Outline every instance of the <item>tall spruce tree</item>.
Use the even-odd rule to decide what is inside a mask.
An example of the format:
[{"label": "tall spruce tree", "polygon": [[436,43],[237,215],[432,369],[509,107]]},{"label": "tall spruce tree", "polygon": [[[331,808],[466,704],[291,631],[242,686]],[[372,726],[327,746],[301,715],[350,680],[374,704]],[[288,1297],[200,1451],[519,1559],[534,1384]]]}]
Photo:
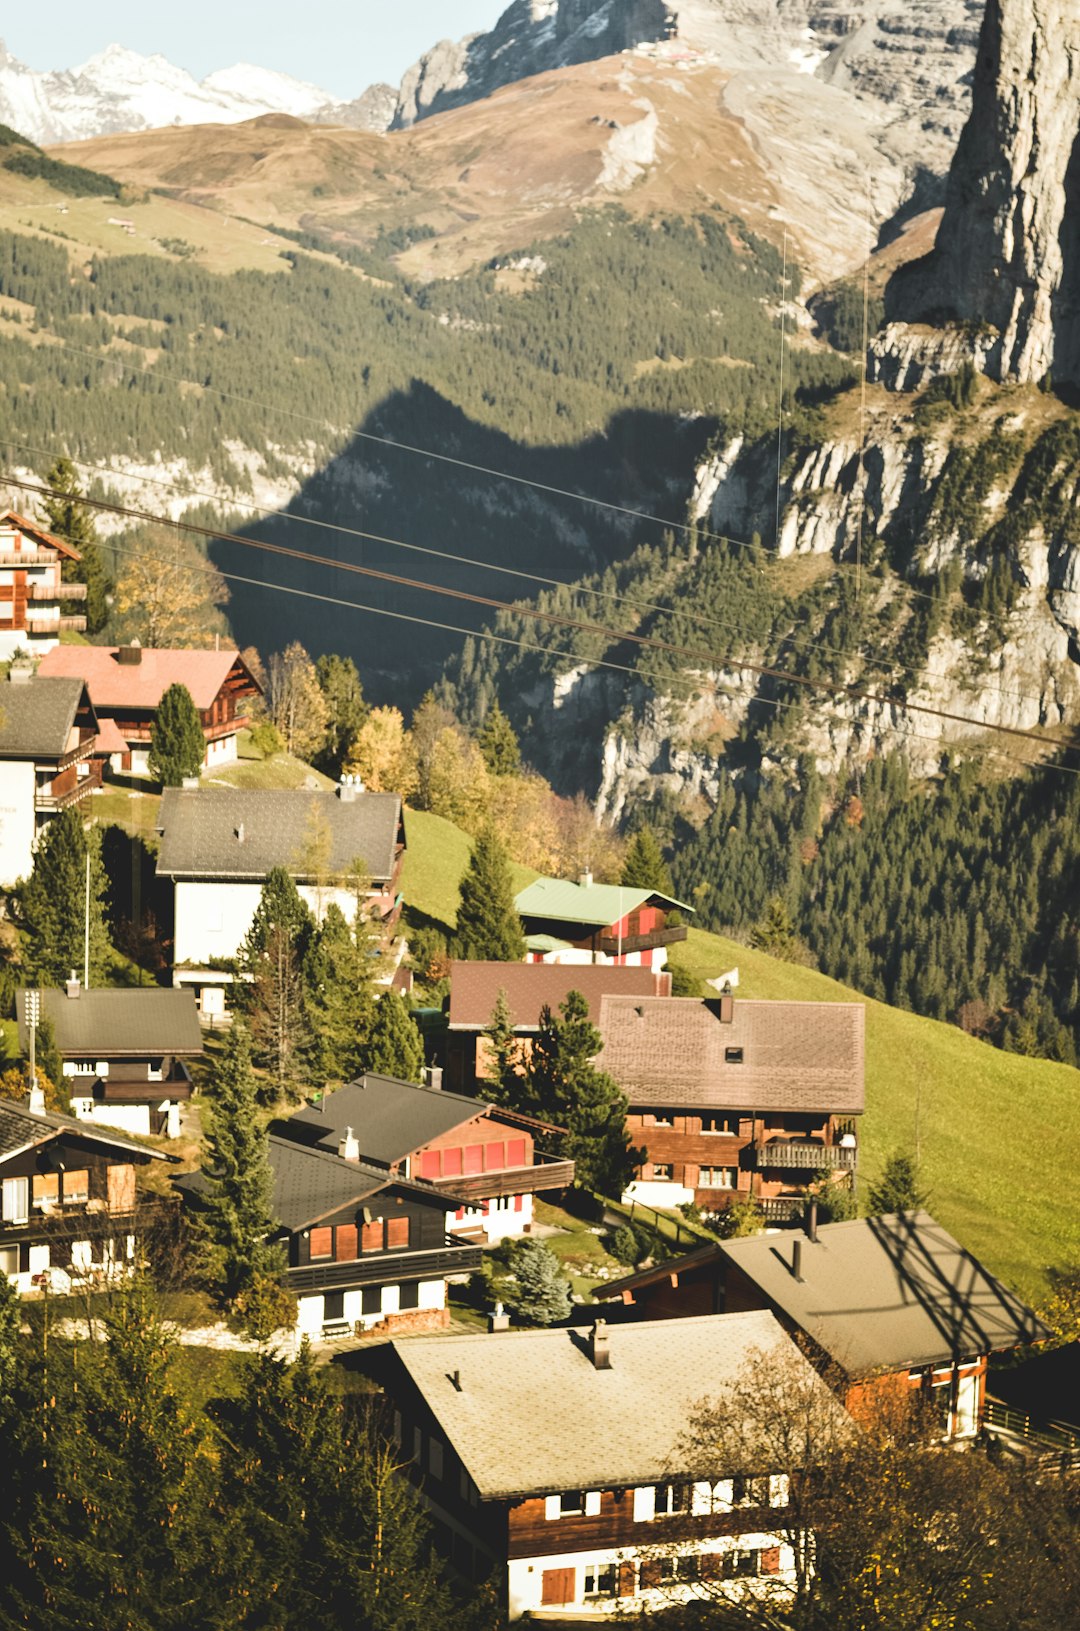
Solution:
[{"label": "tall spruce tree", "polygon": [[634,836],[626,855],[620,878],[621,886],[653,890],[668,896],[673,896],[673,887],[670,873],[655,835],[650,827],[642,826]]},{"label": "tall spruce tree", "polygon": [[93,985],[101,982],[110,948],[106,919],[108,880],[102,861],[100,832],[96,827],[88,828],[75,808],[67,808],[47,824],[36,851],[31,875],[18,892],[18,918],[27,935],[24,958],[26,975],[35,984],[60,985],[73,970],[82,976],[88,922],[89,978]]},{"label": "tall spruce tree", "polygon": [[109,597],[112,586],[103,562],[91,511],[81,501],[84,496],[74,465],[67,457],[60,457],[50,469],[45,480],[54,493],[42,501],[43,514],[50,531],[77,550],[82,558],[78,561],[64,561],[62,568],[63,582],[83,582],[87,588],[86,604],[87,633],[99,633],[104,627],[109,615]]},{"label": "tall spruce tree", "polygon": [[478,739],[482,756],[489,770],[495,775],[512,775],[517,773],[522,765],[519,741],[509,721],[496,699],[489,710]]},{"label": "tall spruce tree", "polygon": [[241,966],[252,978],[243,988],[240,1001],[250,1027],[253,1059],[258,1068],[266,1072],[273,1087],[266,1097],[298,1098],[311,1050],[303,968],[315,934],[315,921],[289,872],[284,867],[274,867],[267,876],[253,920],[240,951]]},{"label": "tall spruce tree", "polygon": [[423,1044],[419,1030],[400,994],[392,989],[378,999],[370,1029],[361,1051],[362,1067],[364,1071],[415,1082],[421,1081],[424,1062]]},{"label": "tall spruce tree", "polygon": [[490,1020],[483,1033],[486,1045],[486,1074],[481,1084],[482,1098],[509,1109],[526,1110],[528,1106],[529,1089],[524,1070],[524,1059],[522,1045],[514,1030],[513,1019],[505,989],[499,988]]},{"label": "tall spruce tree", "polygon": [[602,1046],[602,1037],[590,1020],[587,1001],[581,992],[571,990],[555,1015],[547,1005],[542,1009],[538,1033],[529,1058],[527,1075],[530,1097],[536,1113],[567,1129],[566,1154],[575,1160],[577,1186],[610,1197],[618,1197],[641,1158],[641,1152],[630,1149],[626,1128],[628,1102],[611,1076],[597,1069],[593,1061]]},{"label": "tall spruce tree", "polygon": [[917,1163],[912,1156],[897,1152],[887,1157],[881,1177],[878,1182],[869,1186],[866,1202],[868,1215],[877,1216],[908,1210],[918,1210],[926,1204],[927,1194],[919,1186]]},{"label": "tall spruce tree", "polygon": [[524,934],[514,903],[514,891],[508,856],[494,830],[489,827],[480,833],[461,882],[455,941],[455,954],[462,959],[520,962],[526,954]]},{"label": "tall spruce tree", "polygon": [[359,945],[337,903],[330,903],[322,924],[314,935],[303,965],[304,1005],[306,1018],[307,1078],[314,1083],[351,1080],[361,1068],[364,1047],[375,1018],[375,1006],[370,977],[372,965],[365,943]]},{"label": "tall spruce tree", "polygon": [[273,1178],[269,1158],[268,1132],[258,1112],[259,1090],[252,1067],[251,1044],[246,1027],[236,1019],[214,1066],[207,1098],[209,1113],[203,1169],[206,1181],[202,1220],[207,1242],[211,1277],[223,1298],[230,1300],[250,1289],[257,1275],[277,1275],[284,1266],[280,1249],[266,1242],[275,1225],[272,1209]]},{"label": "tall spruce tree", "polygon": [[156,710],[151,732],[149,755],[149,771],[166,787],[179,787],[185,778],[198,776],[202,769],[206,752],[206,741],[198,712],[188,688],[176,682],[166,690]]}]

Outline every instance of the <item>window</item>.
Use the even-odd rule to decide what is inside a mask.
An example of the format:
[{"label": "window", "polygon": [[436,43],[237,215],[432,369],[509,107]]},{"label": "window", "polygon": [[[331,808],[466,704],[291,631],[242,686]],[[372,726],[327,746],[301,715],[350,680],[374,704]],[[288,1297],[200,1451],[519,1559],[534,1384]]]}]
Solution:
[{"label": "window", "polygon": [[761,1553],[757,1550],[737,1549],[722,1554],[722,1573],[724,1578],[755,1577],[760,1573]]},{"label": "window", "polygon": [[618,1565],[614,1563],[586,1564],[584,1572],[583,1594],[585,1598],[596,1597],[612,1598],[619,1595]]},{"label": "window", "polygon": [[85,1203],[89,1197],[89,1177],[88,1170],[67,1170],[63,1176],[63,1202],[68,1203]]},{"label": "window", "polygon": [[652,1163],[652,1179],[659,1181],[670,1181],[673,1177],[673,1167],[671,1163]]},{"label": "window", "polygon": [[417,1309],[419,1305],[419,1282],[412,1282],[399,1286],[399,1310],[406,1311]]},{"label": "window", "polygon": [[46,1205],[59,1204],[59,1173],[40,1173],[34,1175],[32,1184],[33,1202],[35,1208],[40,1208]]},{"label": "window", "polygon": [[702,1115],[701,1134],[710,1135],[739,1136],[739,1117],[734,1115]]},{"label": "window", "polygon": [[506,1160],[508,1168],[523,1167],[526,1163],[526,1142],[524,1138],[508,1140],[506,1148]]},{"label": "window", "polygon": [[559,1499],[559,1515],[563,1516],[583,1514],[584,1510],[584,1492],[579,1490],[561,1492]]},{"label": "window", "polygon": [[367,1286],[362,1288],[361,1295],[361,1310],[364,1315],[381,1314],[382,1310],[382,1288],[378,1286]]},{"label": "window", "polygon": [[699,1173],[699,1188],[731,1190],[736,1187],[737,1175],[737,1169],[733,1167],[701,1167]]},{"label": "window", "polygon": [[744,1062],[744,1051],[742,1047],[725,1047],[725,1064],[740,1065]]},{"label": "window", "polygon": [[770,1482],[768,1477],[750,1478],[742,1476],[735,1476],[732,1481],[732,1505],[737,1506],[770,1506]]},{"label": "window", "polygon": [[19,1249],[17,1245],[0,1247],[0,1274],[10,1278],[19,1273]]},{"label": "window", "polygon": [[335,1257],[337,1261],[354,1261],[358,1256],[358,1227],[354,1224],[349,1225],[339,1225],[336,1230]]},{"label": "window", "polygon": [[333,1230],[329,1226],[310,1229],[310,1255],[311,1259],[326,1257],[331,1257],[333,1253]]},{"label": "window", "polygon": [[651,1113],[645,1117],[646,1125],[658,1127],[671,1127],[673,1124],[669,1113],[665,1110],[659,1110]]},{"label": "window", "polygon": [[2,1216],[5,1223],[24,1223],[28,1221],[29,1211],[29,1183],[26,1177],[4,1179],[2,1185]]},{"label": "window", "polygon": [[442,1176],[460,1176],[462,1172],[462,1152],[460,1148],[443,1150],[442,1155]]},{"label": "window", "polygon": [[654,1499],[654,1512],[657,1517],[686,1513],[690,1507],[690,1487],[685,1485],[662,1484],[655,1486]]},{"label": "window", "polygon": [[383,1250],[384,1227],[382,1219],[374,1219],[363,1224],[361,1232],[361,1251],[366,1252],[374,1252]]},{"label": "window", "polygon": [[672,1555],[658,1560],[658,1575],[660,1582],[664,1583],[697,1581],[701,1575],[700,1558],[696,1553],[687,1555]]},{"label": "window", "polygon": [[324,1295],[323,1317],[324,1324],[344,1320],[344,1291],[328,1292]]},{"label": "window", "polygon": [[410,1221],[408,1215],[392,1217],[386,1221],[386,1244],[388,1248],[407,1248],[409,1244],[409,1235]]},{"label": "window", "polygon": [[439,1178],[441,1165],[440,1152],[436,1151],[424,1151],[419,1158],[419,1177],[429,1181]]},{"label": "window", "polygon": [[505,1169],[505,1143],[501,1141],[485,1145],[485,1171],[496,1171]]}]

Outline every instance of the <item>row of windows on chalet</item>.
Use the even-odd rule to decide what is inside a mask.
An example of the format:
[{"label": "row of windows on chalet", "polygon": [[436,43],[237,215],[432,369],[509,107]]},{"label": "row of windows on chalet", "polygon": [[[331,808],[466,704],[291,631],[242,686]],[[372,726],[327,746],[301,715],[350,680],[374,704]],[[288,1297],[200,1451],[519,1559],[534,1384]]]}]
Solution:
[{"label": "row of windows on chalet", "polygon": [[107,1168],[72,1168],[4,1178],[0,1187],[0,1221],[8,1225],[26,1224],[34,1212],[47,1213],[75,1205],[99,1206],[100,1210],[115,1213],[129,1212],[135,1208],[135,1171],[133,1166],[114,1165]]},{"label": "row of windows on chalet", "polygon": [[[337,1291],[326,1291],[323,1296],[323,1323],[328,1324],[345,1319],[345,1289]],[[360,1287],[361,1313],[367,1316],[382,1314],[383,1287],[379,1285]],[[399,1286],[398,1308],[401,1313],[419,1309],[419,1282],[405,1282]]]},{"label": "row of windows on chalet", "polygon": [[493,1171],[510,1170],[526,1166],[527,1160],[527,1146],[525,1137],[486,1143],[468,1144],[462,1147],[430,1150],[423,1151],[416,1159],[413,1175],[426,1180],[473,1175]]},{"label": "row of windows on chalet", "polygon": [[358,1224],[354,1223],[314,1227],[309,1231],[309,1250],[311,1259],[332,1259],[338,1261],[354,1261],[363,1253],[409,1248],[410,1242],[410,1216],[402,1215],[385,1219],[380,1218]]},{"label": "row of windows on chalet", "polygon": [[746,1140],[753,1137],[755,1121],[759,1122],[764,1134],[779,1133],[791,1136],[826,1136],[830,1118],[819,1113],[800,1114],[792,1112],[762,1114],[755,1117],[747,1111],[716,1111],[684,1113],[670,1106],[632,1110],[627,1118],[628,1125],[644,1128],[670,1128],[689,1135],[738,1137]]}]

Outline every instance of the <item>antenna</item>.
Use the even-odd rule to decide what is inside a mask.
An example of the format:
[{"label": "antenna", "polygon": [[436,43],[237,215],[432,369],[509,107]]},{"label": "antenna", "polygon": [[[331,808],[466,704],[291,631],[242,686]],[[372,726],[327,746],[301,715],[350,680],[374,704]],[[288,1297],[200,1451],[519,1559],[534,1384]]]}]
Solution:
[{"label": "antenna", "polygon": [[775,543],[778,552],[780,539],[780,507],[782,452],[783,406],[785,351],[786,333],[786,299],[788,248],[788,232],[785,227],[783,242],[783,270],[781,284],[781,324],[778,425],[776,495]]}]

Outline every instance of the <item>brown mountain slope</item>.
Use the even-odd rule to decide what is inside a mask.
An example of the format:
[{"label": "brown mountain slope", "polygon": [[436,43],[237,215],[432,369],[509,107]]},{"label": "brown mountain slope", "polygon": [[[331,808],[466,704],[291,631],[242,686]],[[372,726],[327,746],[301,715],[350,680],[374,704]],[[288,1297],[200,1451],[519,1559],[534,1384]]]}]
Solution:
[{"label": "brown mountain slope", "polygon": [[815,281],[829,281],[863,260],[868,243],[867,186],[871,182],[875,217],[886,218],[897,206],[907,183],[873,146],[870,115],[848,94],[783,68],[731,76],[704,57],[669,57],[638,52],[548,73],[507,86],[484,101],[439,115],[411,129],[383,135],[307,125],[275,115],[240,126],[209,126],[105,137],[56,149],[57,153],[145,188],[165,188],[178,197],[252,220],[370,240],[381,226],[425,225],[437,235],[411,247],[398,262],[417,277],[444,275],[566,229],[578,210],[614,201],[633,211],[685,211],[716,203],[778,241],[789,228],[797,255]]}]

